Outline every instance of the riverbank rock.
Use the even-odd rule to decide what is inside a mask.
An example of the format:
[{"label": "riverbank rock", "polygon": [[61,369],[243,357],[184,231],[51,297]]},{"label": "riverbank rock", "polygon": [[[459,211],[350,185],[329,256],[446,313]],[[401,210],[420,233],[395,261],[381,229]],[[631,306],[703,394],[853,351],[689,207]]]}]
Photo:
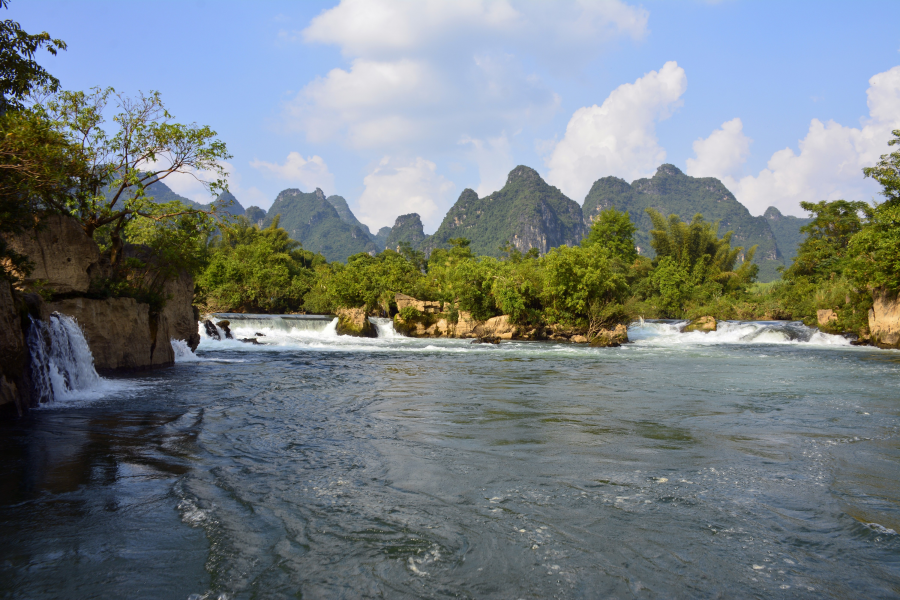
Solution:
[{"label": "riverbank rock", "polygon": [[442,312],[441,303],[432,301],[422,301],[410,296],[400,293],[395,293],[395,301],[398,311],[401,311],[405,308],[414,308],[424,314],[437,314]]},{"label": "riverbank rock", "polygon": [[337,331],[338,335],[348,335],[358,337],[377,337],[377,332],[374,327],[369,321],[364,309],[362,308],[354,308],[350,309],[338,309],[335,314],[338,318]]},{"label": "riverbank rock", "polygon": [[519,329],[514,324],[510,323],[509,315],[502,315],[500,316],[491,318],[484,322],[482,329],[485,336],[495,337],[506,340],[513,339]]},{"label": "riverbank rock", "polygon": [[627,328],[624,324],[620,324],[611,330],[601,330],[591,339],[590,343],[591,347],[616,347],[629,342],[627,334]]},{"label": "riverbank rock", "polygon": [[39,285],[56,294],[87,293],[93,277],[100,275],[101,254],[98,245],[84,231],[75,219],[61,215],[49,215],[42,220],[40,228],[17,236],[10,236],[7,240],[13,250],[28,257],[35,267],[28,277],[23,278],[23,283],[28,287]]},{"label": "riverbank rock", "polygon": [[163,314],[151,323],[148,305],[136,302],[133,298],[110,298],[101,300],[82,298],[71,298],[48,303],[48,310],[72,316],[82,329],[92,353],[97,371],[102,374],[118,371],[130,371],[174,365],[174,352],[167,336],[169,323]]},{"label": "riverbank rock", "polygon": [[684,329],[685,333],[694,331],[709,332],[717,330],[717,322],[715,318],[711,316],[704,316],[692,320]]},{"label": "riverbank rock", "polygon": [[222,339],[215,324],[209,319],[206,319],[201,322],[206,334],[210,338],[219,341]]},{"label": "riverbank rock", "polygon": [[198,329],[199,316],[193,306],[194,290],[195,285],[193,277],[186,271],[181,271],[177,277],[169,279],[164,285],[163,292],[167,299],[162,312],[169,325],[169,334],[171,338],[185,341],[194,352],[201,341]]},{"label": "riverbank rock", "polygon": [[869,310],[868,323],[872,344],[880,348],[900,348],[900,299],[882,290],[873,294],[873,307]]}]

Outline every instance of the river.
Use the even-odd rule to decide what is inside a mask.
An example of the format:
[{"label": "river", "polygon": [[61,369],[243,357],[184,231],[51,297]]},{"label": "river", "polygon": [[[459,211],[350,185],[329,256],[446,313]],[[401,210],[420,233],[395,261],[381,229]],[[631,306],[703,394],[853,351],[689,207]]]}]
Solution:
[{"label": "river", "polygon": [[611,349],[538,342],[475,345],[466,340],[402,339],[380,322],[380,339],[341,338],[327,320],[313,325],[263,318],[231,322],[238,337],[260,336],[261,346],[204,338],[195,356],[182,352],[175,368],[102,381],[91,390],[67,395],[0,429],[0,593],[2,598],[654,598],[892,598],[900,595],[900,393],[900,353],[859,347],[796,324],[722,323],[718,332],[681,334],[677,323],[634,323],[628,332],[634,343]]}]

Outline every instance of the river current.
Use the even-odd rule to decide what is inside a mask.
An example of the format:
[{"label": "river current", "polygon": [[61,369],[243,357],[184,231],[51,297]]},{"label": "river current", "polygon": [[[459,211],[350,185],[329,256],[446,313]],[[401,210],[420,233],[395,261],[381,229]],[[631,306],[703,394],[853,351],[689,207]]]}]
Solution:
[{"label": "river current", "polygon": [[380,322],[378,340],[336,336],[333,323],[230,318],[237,337],[258,337],[261,345],[204,338],[195,356],[179,345],[179,362],[171,369],[109,379],[82,393],[69,393],[15,422],[0,424],[0,594],[2,598],[626,598],[892,598],[900,595],[900,353],[860,347],[794,323],[721,323],[718,332],[683,334],[678,323],[633,323],[628,332],[634,343],[611,349],[538,342],[471,343],[467,340],[408,339]]}]

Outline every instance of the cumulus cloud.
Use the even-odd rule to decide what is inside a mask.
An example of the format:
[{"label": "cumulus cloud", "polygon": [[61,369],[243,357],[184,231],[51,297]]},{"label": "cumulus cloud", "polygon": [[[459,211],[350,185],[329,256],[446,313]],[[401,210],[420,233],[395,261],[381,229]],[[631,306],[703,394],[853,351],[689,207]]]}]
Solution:
[{"label": "cumulus cloud", "polygon": [[732,177],[739,176],[741,168],[749,156],[751,139],[743,134],[743,123],[740,118],[735,118],[724,123],[706,139],[698,139],[692,144],[696,157],[687,159],[687,174],[696,177]]},{"label": "cumulus cloud", "polygon": [[571,198],[581,201],[586,195],[594,181],[603,176],[613,175],[630,180],[651,174],[666,157],[666,151],[657,143],[656,124],[670,116],[682,103],[681,98],[687,87],[687,79],[683,68],[670,60],[658,71],[651,71],[631,84],[624,84],[615,89],[600,106],[582,107],[574,113],[567,126],[565,136],[555,147],[547,162],[549,168],[548,181],[557,186]]},{"label": "cumulus cloud", "polygon": [[770,205],[787,214],[804,215],[799,202],[841,199],[870,200],[877,194],[878,187],[874,182],[863,178],[862,168],[873,165],[888,149],[887,142],[891,137],[891,131],[900,127],[900,66],[871,77],[867,91],[869,116],[863,120],[859,128],[844,126],[831,120],[824,123],[816,118],[812,120],[806,136],[798,142],[799,153],[788,147],[772,154],[765,168],[755,176],[737,177],[732,159],[714,160],[712,153],[720,152],[733,158],[741,155],[748,140],[730,121],[705,140],[699,140],[693,145],[698,158],[688,161],[689,174],[717,176],[753,214],[761,214]]},{"label": "cumulus cloud", "polygon": [[461,134],[481,139],[498,136],[500,132],[547,121],[557,109],[561,99],[526,65],[526,61],[554,61],[554,68],[593,57],[592,49],[624,36],[639,39],[645,34],[648,12],[616,0],[605,2],[580,1],[512,4],[506,0],[420,0],[345,0],[313,19],[305,30],[291,34],[309,43],[337,45],[350,64],[345,68],[337,68],[307,84],[284,108],[288,126],[303,132],[311,142],[339,141],[354,148],[418,153],[438,149],[445,150],[457,142]]},{"label": "cumulus cloud", "polygon": [[432,230],[436,228],[442,215],[437,213],[439,206],[444,206],[455,185],[436,172],[436,164],[420,157],[410,160],[403,160],[385,156],[373,171],[364,178],[365,189],[359,199],[360,220],[376,230],[384,226],[392,226],[397,216],[414,212],[420,215],[426,228]]},{"label": "cumulus cloud", "polygon": [[511,152],[510,142],[505,132],[502,132],[500,136],[486,139],[476,139],[465,136],[460,140],[460,144],[470,146],[471,157],[478,166],[480,182],[475,190],[479,196],[485,196],[502,188],[505,184],[508,174],[516,165]]},{"label": "cumulus cloud", "polygon": [[288,181],[306,191],[310,191],[318,187],[329,193],[334,192],[334,177],[324,160],[318,155],[306,158],[297,152],[290,152],[283,164],[271,163],[256,159],[249,164],[255,168],[278,179]]}]

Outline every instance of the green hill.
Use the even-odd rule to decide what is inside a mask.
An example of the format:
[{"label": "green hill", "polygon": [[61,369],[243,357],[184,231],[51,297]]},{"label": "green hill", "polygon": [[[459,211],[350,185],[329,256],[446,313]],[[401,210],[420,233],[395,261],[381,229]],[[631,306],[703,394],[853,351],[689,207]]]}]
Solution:
[{"label": "green hill", "polygon": [[393,250],[397,250],[401,242],[408,242],[414,248],[418,247],[424,241],[426,237],[423,230],[423,225],[420,216],[416,213],[398,216],[395,222],[395,224],[391,229],[389,235],[385,241],[385,247]]},{"label": "green hill", "polygon": [[502,255],[500,247],[509,242],[522,252],[536,247],[542,254],[557,246],[579,244],[585,230],[580,205],[565,196],[558,188],[549,185],[531,168],[519,165],[509,173],[506,185],[500,190],[480,199],[472,189],[464,190],[435,233],[424,241],[421,247],[427,251],[439,247],[445,247],[449,239],[463,237],[471,239],[471,250],[477,254],[496,256]]},{"label": "green hill", "polygon": [[671,164],[662,164],[652,178],[636,180],[630,184],[616,177],[604,177],[594,183],[584,202],[583,211],[585,222],[588,226],[601,210],[611,207],[628,212],[637,227],[636,244],[640,253],[649,256],[653,254],[649,241],[649,231],[653,226],[644,209],[653,208],[665,215],[676,214],[687,221],[700,212],[707,221],[720,221],[720,234],[733,230],[732,244],[747,249],[754,245],[759,245],[754,260],[760,267],[759,280],[765,282],[779,278],[777,268],[785,263],[775,235],[770,227],[770,221],[763,217],[754,217],[717,178],[697,178],[688,176]]},{"label": "green hill", "polygon": [[763,216],[768,222],[784,258],[785,263],[788,267],[796,256],[797,250],[806,235],[798,231],[813,219],[781,214],[779,210],[774,207],[768,207]]},{"label": "green hill", "polygon": [[386,243],[392,229],[391,227],[383,227],[372,237],[378,251],[383,251],[386,247]]},{"label": "green hill", "polygon": [[322,190],[317,188],[315,192],[305,193],[297,189],[286,189],[279,194],[266,216],[265,225],[270,224],[276,215],[281,215],[279,226],[284,228],[293,239],[300,242],[304,249],[322,253],[328,261],[345,261],[350,255],[362,252],[377,252],[376,248],[368,231],[344,221],[332,204],[327,201]]}]

